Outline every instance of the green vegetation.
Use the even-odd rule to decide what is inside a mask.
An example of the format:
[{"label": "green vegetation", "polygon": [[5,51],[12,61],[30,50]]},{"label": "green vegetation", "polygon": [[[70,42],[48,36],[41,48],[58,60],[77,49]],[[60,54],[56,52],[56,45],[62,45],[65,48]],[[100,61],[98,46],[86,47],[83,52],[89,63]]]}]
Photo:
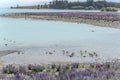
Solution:
[{"label": "green vegetation", "polygon": [[90,7],[86,7],[85,10],[92,10],[96,9],[92,6],[88,6]]},{"label": "green vegetation", "polygon": [[4,67],[5,71],[7,69],[8,71],[12,71],[14,72],[15,69],[17,69],[17,73],[7,73],[2,72],[0,73],[1,77],[1,80],[116,80],[120,79],[120,68],[119,70],[120,66],[120,62],[104,62],[98,63],[100,62],[96,62],[94,63],[75,63],[59,65],[53,64],[46,65],[42,66],[44,68],[43,70],[39,72],[40,71],[35,71],[29,70],[29,66],[30,67],[33,69],[37,70],[38,68],[41,69],[41,66],[42,65],[33,65],[35,64],[30,65],[22,66],[23,67],[19,66],[10,65],[10,67],[8,68],[9,65],[8,65]]},{"label": "green vegetation", "polygon": [[101,9],[106,11],[111,10],[112,11],[113,10],[117,10],[114,8],[120,8],[120,3],[110,2],[105,1],[107,0],[96,1],[92,0],[88,0],[84,2],[77,1],[75,2],[68,2],[68,0],[54,0],[50,2],[46,4],[47,3],[40,5],[38,2],[38,5],[30,6],[21,6],[17,5],[16,7],[10,7],[13,8],[18,8],[27,9],[25,8],[32,9],[80,9],[93,10],[93,9],[96,10],[100,10]]},{"label": "green vegetation", "polygon": [[82,6],[72,6],[71,9],[84,9],[84,7]]},{"label": "green vegetation", "polygon": [[108,7],[106,8],[102,8],[101,11],[111,11],[115,12],[118,11],[118,8],[112,7]]}]

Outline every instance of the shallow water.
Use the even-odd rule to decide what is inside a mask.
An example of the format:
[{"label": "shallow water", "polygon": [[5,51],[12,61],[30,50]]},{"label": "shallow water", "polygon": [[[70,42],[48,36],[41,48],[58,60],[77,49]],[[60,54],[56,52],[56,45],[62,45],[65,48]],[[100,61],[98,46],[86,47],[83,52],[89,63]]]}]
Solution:
[{"label": "shallow water", "polygon": [[[91,51],[95,51],[99,53],[107,56],[108,59],[110,57],[117,58],[115,57],[119,58],[120,46],[120,29],[108,28],[104,27],[92,26],[94,25],[72,23],[59,21],[52,21],[40,20],[24,19],[2,18],[0,18],[0,50],[7,49],[14,49],[16,48],[23,49],[23,48],[39,46],[39,47],[46,46],[50,46],[52,45],[57,46],[55,45],[63,46],[67,46],[67,48],[75,46],[77,46],[82,49],[82,48]],[[16,60],[17,57],[18,60],[18,64],[21,60],[21,59],[23,60],[28,57],[26,54],[25,57],[18,58],[19,57],[14,55],[13,54],[11,58],[8,54],[8,56],[1,58],[6,62],[11,63],[15,60],[11,60],[13,57],[13,55]],[[24,10],[20,10],[16,11],[12,10],[14,11],[7,11],[4,13],[9,12],[24,12]],[[33,52],[37,53],[36,50],[31,50],[32,54]],[[34,61],[36,61],[40,58],[38,56],[38,59]],[[9,62],[10,60],[12,61],[11,62]],[[34,11],[39,11],[37,10],[36,10]],[[7,44],[7,46],[4,45]],[[29,49],[25,49],[27,50],[29,50]],[[28,53],[27,51],[25,52],[27,53]],[[26,9],[25,11],[27,11]],[[45,11],[44,9],[43,11]],[[55,11],[57,11],[56,9]],[[25,50],[24,48],[24,52]],[[75,58],[74,60],[76,60]],[[87,60],[89,60],[88,58]],[[30,54],[29,56],[30,57]],[[36,56],[37,58],[37,55]]]},{"label": "shallow water", "polygon": [[[31,44],[29,45],[38,44],[53,43],[58,44],[56,43],[67,42],[76,42],[89,44],[94,45],[98,45],[98,44],[102,46],[119,45],[120,45],[119,41],[120,39],[119,34],[120,36],[120,30],[118,29],[108,28],[92,26],[93,25],[81,24],[65,22],[53,21],[40,20],[22,19],[3,18],[0,18],[0,37],[1,43],[18,44],[27,44],[25,45]],[[15,42],[15,43],[12,42],[16,41]],[[91,32],[94,31],[96,32]],[[5,41],[4,39],[5,37]]]}]

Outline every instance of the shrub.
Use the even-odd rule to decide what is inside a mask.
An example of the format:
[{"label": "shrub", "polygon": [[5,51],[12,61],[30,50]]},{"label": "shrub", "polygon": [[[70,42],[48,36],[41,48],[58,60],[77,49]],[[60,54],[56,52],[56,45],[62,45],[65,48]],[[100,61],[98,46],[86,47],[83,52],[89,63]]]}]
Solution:
[{"label": "shrub", "polygon": [[71,9],[84,9],[84,7],[82,6],[72,6]]},{"label": "shrub", "polygon": [[88,10],[92,10],[96,9],[92,6],[88,6],[90,7],[87,7],[84,9]]},{"label": "shrub", "polygon": [[102,8],[101,11],[111,11],[115,12],[119,10],[118,9],[113,7],[109,7],[105,8]]},{"label": "shrub", "polygon": [[12,65],[9,65],[3,68],[3,73],[8,74],[16,74],[17,70],[18,71],[16,67]]},{"label": "shrub", "polygon": [[43,66],[39,65],[29,65],[28,68],[28,70],[30,70],[34,72],[42,72],[45,68]]}]

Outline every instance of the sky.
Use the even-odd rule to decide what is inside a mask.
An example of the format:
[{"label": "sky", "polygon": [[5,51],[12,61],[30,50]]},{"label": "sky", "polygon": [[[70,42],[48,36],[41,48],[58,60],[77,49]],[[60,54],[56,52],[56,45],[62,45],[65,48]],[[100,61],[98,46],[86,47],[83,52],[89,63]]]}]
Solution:
[{"label": "sky", "polygon": [[[48,2],[53,0],[0,0],[0,7],[5,7],[16,6],[18,4],[22,6],[27,5],[35,5],[39,3],[43,4],[44,3],[47,1]],[[114,2],[112,1],[116,2],[120,2],[120,0],[106,0],[109,1],[111,1]],[[86,1],[84,0],[68,0],[71,1]]]}]

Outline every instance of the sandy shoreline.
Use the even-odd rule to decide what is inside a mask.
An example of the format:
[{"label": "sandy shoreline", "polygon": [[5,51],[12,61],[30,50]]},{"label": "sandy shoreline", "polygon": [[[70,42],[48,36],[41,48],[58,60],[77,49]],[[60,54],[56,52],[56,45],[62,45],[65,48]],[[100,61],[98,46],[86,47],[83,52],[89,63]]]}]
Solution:
[{"label": "sandy shoreline", "polygon": [[15,52],[19,52],[16,50],[1,50],[0,53],[0,57],[10,54]]},{"label": "sandy shoreline", "polygon": [[45,14],[39,15],[30,14],[28,13],[29,14],[25,13],[27,14],[23,13],[12,13],[10,14],[6,14],[0,15],[1,17],[16,18],[22,18],[29,19],[44,20],[49,20],[56,21],[71,22],[78,23],[78,24],[82,23],[89,24],[97,26],[105,27],[120,28],[120,21],[113,21],[115,22],[111,21],[101,20],[87,19],[76,17],[72,16],[74,17],[68,17],[64,16],[66,17],[61,16],[51,15],[43,15]]},{"label": "sandy shoreline", "polygon": [[8,55],[12,53],[17,52],[19,53],[19,51],[15,50],[4,50],[2,51],[1,49],[0,54],[0,71],[4,65],[4,61],[1,60],[2,57]]},{"label": "sandy shoreline", "polygon": [[[21,48],[21,52],[24,52],[19,54],[17,53],[19,52],[15,52],[11,54],[7,55],[3,57],[2,58],[3,62],[4,60],[6,64],[14,64],[12,63],[17,64],[53,64],[51,63],[58,64],[65,64],[76,62],[80,63],[87,62],[94,62],[99,61],[97,62],[107,60],[107,58],[114,59],[112,58],[116,58],[115,56],[110,58],[109,56],[113,55],[108,53],[104,54],[106,52],[102,53],[102,50],[98,51],[98,49],[92,49],[80,47],[73,47],[75,46],[71,47],[70,46],[68,47],[51,47],[53,48],[49,47],[43,47],[45,48],[37,47],[25,48]],[[19,48],[18,50],[20,50]]]},{"label": "sandy shoreline", "polygon": [[0,51],[0,57],[2,57],[9,54],[16,52],[19,52],[15,50],[3,50],[5,51]]}]

